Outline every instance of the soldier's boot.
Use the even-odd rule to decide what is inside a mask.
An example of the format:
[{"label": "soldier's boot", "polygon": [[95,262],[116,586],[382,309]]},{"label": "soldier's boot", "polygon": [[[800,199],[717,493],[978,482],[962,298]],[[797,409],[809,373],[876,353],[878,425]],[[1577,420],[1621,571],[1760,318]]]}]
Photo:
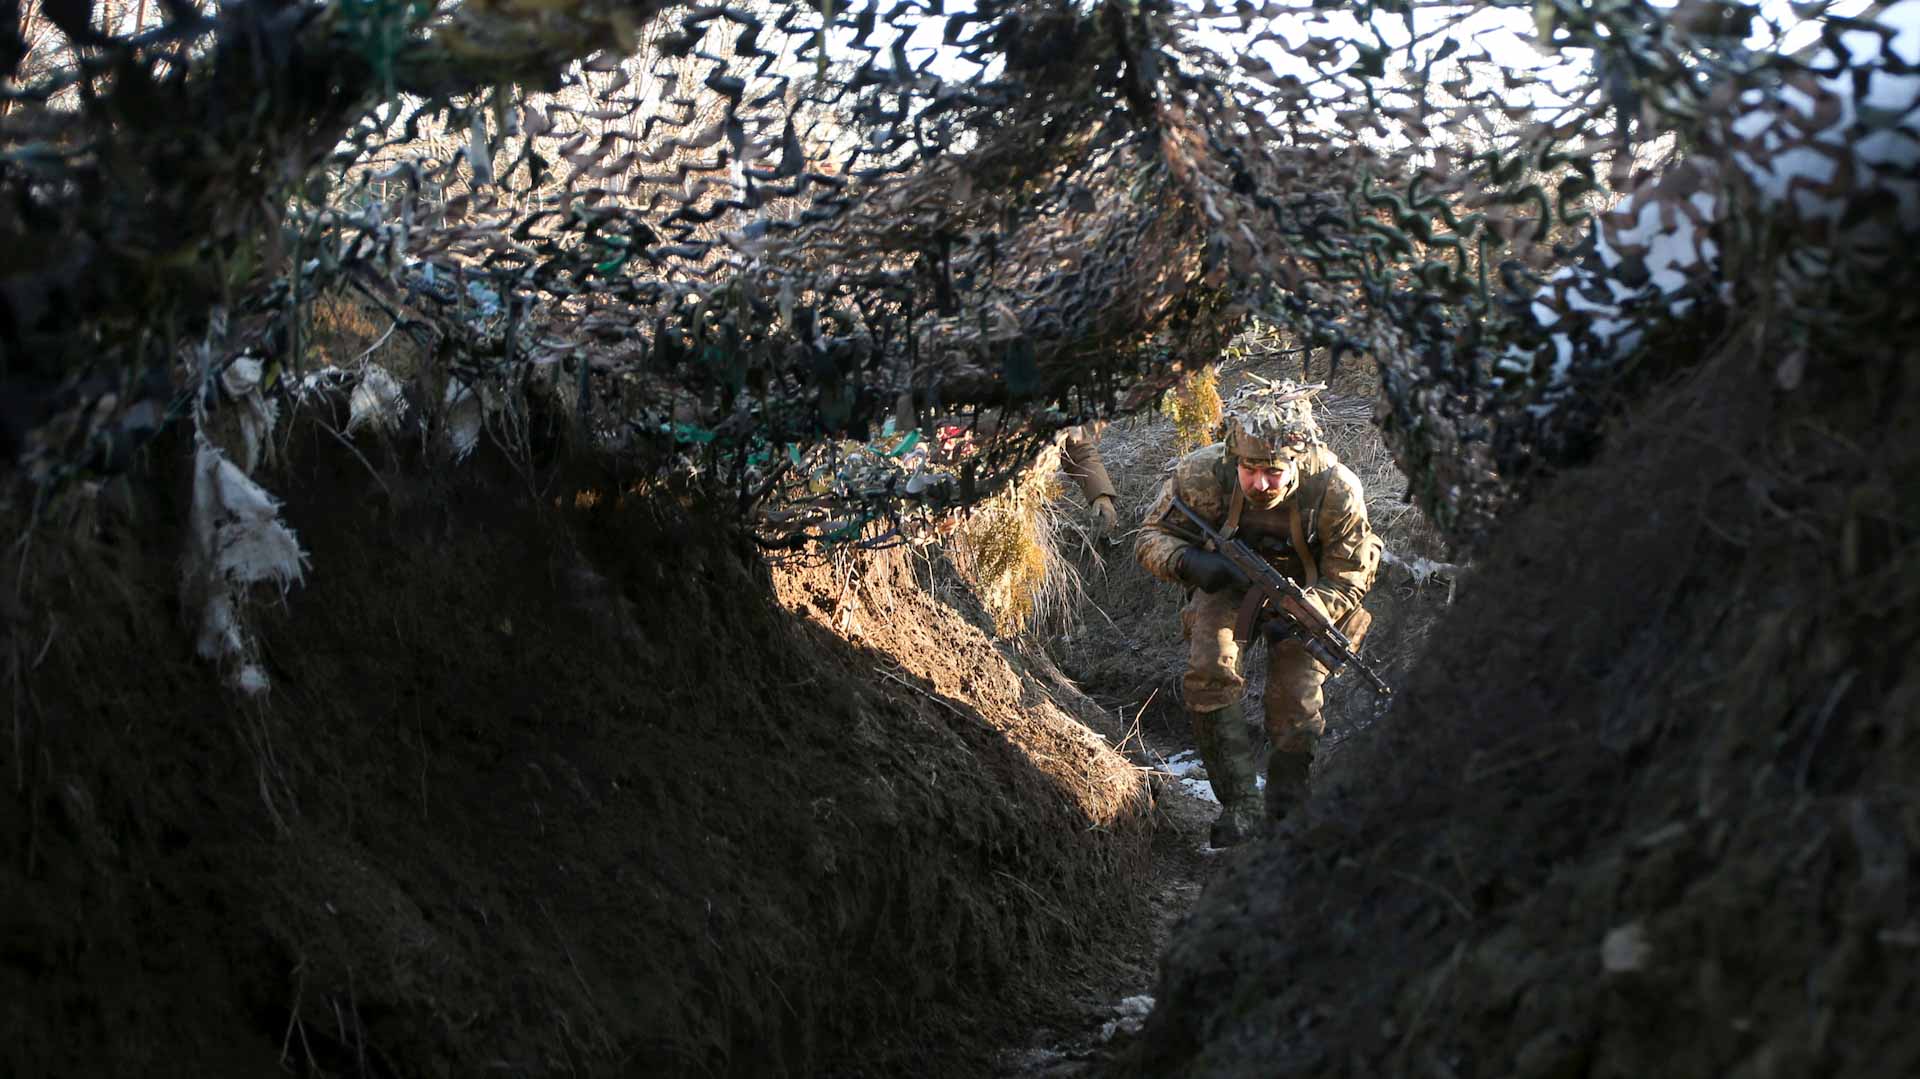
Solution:
[{"label": "soldier's boot", "polygon": [[1189,713],[1194,736],[1213,791],[1222,809],[1210,830],[1209,845],[1219,848],[1235,845],[1251,835],[1258,819],[1254,804],[1256,789],[1251,742],[1240,705],[1236,703],[1214,711]]},{"label": "soldier's boot", "polygon": [[1265,796],[1266,819],[1270,822],[1277,822],[1306,802],[1309,795],[1309,778],[1311,765],[1318,738],[1308,735],[1305,749],[1285,751],[1274,749],[1268,756]]}]

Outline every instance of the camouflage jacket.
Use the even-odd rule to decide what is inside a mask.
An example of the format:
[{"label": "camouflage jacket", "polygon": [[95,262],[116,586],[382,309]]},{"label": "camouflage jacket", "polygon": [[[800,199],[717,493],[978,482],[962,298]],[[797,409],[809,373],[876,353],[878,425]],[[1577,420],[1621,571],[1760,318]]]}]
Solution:
[{"label": "camouflage jacket", "polygon": [[[1308,550],[1318,564],[1319,580],[1310,588],[1336,621],[1359,605],[1374,581],[1383,546],[1370,527],[1361,482],[1330,450],[1318,446],[1301,464],[1296,487],[1272,510],[1259,510],[1249,503],[1243,508],[1236,537],[1251,546],[1281,572],[1304,584],[1304,569],[1290,539],[1290,508],[1298,503]],[[1225,524],[1238,479],[1221,443],[1191,452],[1175,463],[1144,515],[1135,546],[1136,559],[1154,576],[1177,583],[1174,570],[1182,550],[1191,545],[1181,526],[1187,522],[1170,504],[1176,495],[1218,528]]]}]

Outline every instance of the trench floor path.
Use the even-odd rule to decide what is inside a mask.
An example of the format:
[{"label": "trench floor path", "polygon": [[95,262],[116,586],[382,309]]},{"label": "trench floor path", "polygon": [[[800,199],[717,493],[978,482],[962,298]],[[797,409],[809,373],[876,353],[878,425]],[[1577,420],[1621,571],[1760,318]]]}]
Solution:
[{"label": "trench floor path", "polygon": [[[1107,976],[1062,986],[1070,998],[1061,1002],[1061,1013],[1073,1019],[1033,1029],[1025,1044],[1011,1046],[998,1056],[993,1074],[1000,1079],[1051,1079],[1093,1075],[1123,1050],[1151,1007],[1159,963],[1174,926],[1192,907],[1212,873],[1225,862],[1229,852],[1209,850],[1205,840],[1218,806],[1189,792],[1171,773],[1154,777],[1156,821],[1152,845],[1147,917]],[[1123,747],[1135,761],[1165,771],[1166,763],[1191,748],[1149,730],[1139,730]]]}]

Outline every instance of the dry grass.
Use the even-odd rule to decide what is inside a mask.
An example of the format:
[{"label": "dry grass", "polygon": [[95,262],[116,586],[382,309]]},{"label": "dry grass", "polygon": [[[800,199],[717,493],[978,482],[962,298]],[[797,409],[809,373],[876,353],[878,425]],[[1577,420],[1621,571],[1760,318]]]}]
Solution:
[{"label": "dry grass", "polygon": [[1317,399],[1315,412],[1330,448],[1362,481],[1371,521],[1390,551],[1399,556],[1445,560],[1448,552],[1444,536],[1408,498],[1407,481],[1373,423],[1373,397],[1329,392]]},{"label": "dry grass", "polygon": [[366,358],[401,376],[417,370],[424,355],[413,337],[396,329],[390,315],[351,295],[329,293],[316,298],[309,311],[303,339],[311,366],[331,365],[348,368]]},{"label": "dry grass", "polygon": [[336,294],[329,294],[316,299],[311,310],[307,342],[316,360],[322,363],[345,366],[355,361],[378,342],[385,329],[368,307]]},{"label": "dry grass", "polygon": [[1219,396],[1219,368],[1207,367],[1198,371],[1188,371],[1167,397],[1165,412],[1173,421],[1173,451],[1183,454],[1209,444],[1219,436],[1219,421],[1221,417],[1221,400]]},{"label": "dry grass", "polygon": [[1073,519],[1077,506],[1062,498],[1057,451],[1048,452],[1025,479],[974,509],[945,544],[950,563],[981,601],[1001,637],[1061,631],[1072,622],[1086,595],[1080,569],[1066,551],[1071,537],[1082,529]]},{"label": "dry grass", "polygon": [[1167,398],[1164,409],[1173,422],[1175,453],[1182,454],[1211,443],[1216,437],[1222,418],[1222,400],[1218,390],[1219,373],[1217,368],[1210,367],[1186,373]]}]

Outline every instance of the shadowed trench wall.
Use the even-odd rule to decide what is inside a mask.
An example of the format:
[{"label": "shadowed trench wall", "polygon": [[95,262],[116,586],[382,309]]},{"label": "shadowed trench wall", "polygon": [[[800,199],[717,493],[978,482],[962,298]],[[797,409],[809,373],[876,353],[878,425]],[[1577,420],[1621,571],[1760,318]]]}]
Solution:
[{"label": "shadowed trench wall", "polygon": [[1166,956],[1154,1013],[1130,1072],[1156,1076],[1361,1076],[1910,1075],[1920,1066],[1920,1040],[1904,1017],[1916,995],[1912,882],[1920,869],[1915,717],[1920,715],[1920,519],[1916,519],[1915,362],[1909,345],[1861,340],[1852,356],[1833,349],[1796,393],[1783,391],[1773,374],[1780,360],[1761,320],[1622,418],[1594,465],[1560,475],[1489,544],[1391,713],[1322,770],[1312,811],[1218,879]]},{"label": "shadowed trench wall", "polygon": [[[975,1074],[999,1035],[1037,1008],[1034,973],[1072,960],[1126,923],[1145,856],[1147,795],[1135,771],[1010,667],[981,633],[916,589],[898,553],[770,576],[739,534],[686,517],[665,492],[643,497],[598,477],[544,475],[541,497],[488,449],[452,477],[425,478],[385,451],[300,453],[297,433],[286,517],[311,554],[310,581],[264,618],[263,652],[277,687],[264,708],[236,700],[192,654],[173,600],[183,484],[169,487],[174,450],[155,452],[140,496],[69,526],[77,540],[30,553],[26,602],[8,611],[14,711],[6,770],[1,1031],[5,1074],[441,1074],[888,1074]],[[862,623],[858,639],[802,610],[830,607]]]}]

